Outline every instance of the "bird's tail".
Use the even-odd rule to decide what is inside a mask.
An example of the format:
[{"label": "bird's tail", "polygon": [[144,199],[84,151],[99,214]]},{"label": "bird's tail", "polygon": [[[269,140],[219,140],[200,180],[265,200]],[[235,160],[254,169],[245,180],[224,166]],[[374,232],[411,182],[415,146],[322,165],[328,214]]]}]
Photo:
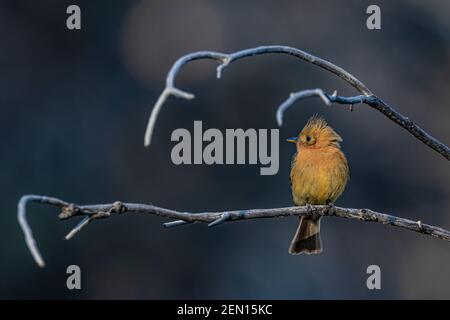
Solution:
[{"label": "bird's tail", "polygon": [[300,222],[290,246],[289,253],[294,255],[303,253],[308,254],[318,254],[322,252],[321,240],[320,235],[320,217],[300,216]]}]

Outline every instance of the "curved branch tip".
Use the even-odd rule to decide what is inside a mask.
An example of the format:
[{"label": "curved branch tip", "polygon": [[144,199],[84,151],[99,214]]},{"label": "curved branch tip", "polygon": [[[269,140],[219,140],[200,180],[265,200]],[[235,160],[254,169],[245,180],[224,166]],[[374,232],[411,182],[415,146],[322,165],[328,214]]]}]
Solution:
[{"label": "curved branch tip", "polygon": [[36,196],[30,195],[26,195],[21,197],[18,204],[18,208],[17,215],[19,224],[23,232],[25,239],[26,244],[33,258],[37,264],[41,268],[45,267],[45,263],[40,252],[38,248],[31,229],[28,223],[26,216],[26,207],[28,203],[34,201]]}]

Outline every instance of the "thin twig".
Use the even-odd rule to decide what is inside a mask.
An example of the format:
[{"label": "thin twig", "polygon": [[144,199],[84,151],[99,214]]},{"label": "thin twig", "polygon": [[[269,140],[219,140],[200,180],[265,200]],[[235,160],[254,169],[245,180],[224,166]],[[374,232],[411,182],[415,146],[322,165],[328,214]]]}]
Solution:
[{"label": "thin twig", "polygon": [[93,220],[90,216],[88,216],[84,218],[65,236],[65,240],[69,240],[71,239],[86,226]]},{"label": "thin twig", "polygon": [[220,63],[217,69],[217,78],[220,78],[224,68],[233,62],[246,57],[265,54],[286,54],[291,55],[304,61],[318,66],[336,75],[354,87],[361,95],[353,97],[345,97],[325,94],[321,89],[307,90],[301,91],[293,94],[278,108],[277,119],[278,124],[282,125],[282,115],[285,110],[296,101],[307,97],[316,96],[321,97],[324,102],[328,104],[326,96],[331,104],[331,102],[350,105],[350,110],[353,110],[353,104],[358,103],[364,103],[377,110],[412,134],[416,138],[443,156],[450,161],[450,148],[446,145],[426,132],[407,117],[398,112],[370,91],[368,87],[350,73],[330,62],[298,49],[286,46],[262,46],[226,54],[218,52],[206,51],[201,51],[188,54],[178,59],[171,68],[166,79],[166,86],[153,108],[148,123],[144,140],[144,145],[149,147],[158,115],[164,103],[170,95],[186,99],[193,99],[195,95],[180,90],[176,88],[174,83],[176,76],[184,65],[191,61],[201,59],[213,59]]},{"label": "thin twig", "polygon": [[88,205],[80,205],[68,203],[59,199],[36,195],[26,195],[20,199],[18,207],[18,216],[20,224],[25,236],[26,242],[31,253],[36,262],[40,267],[44,267],[44,262],[37,246],[26,218],[26,206],[30,203],[41,203],[58,207],[61,211],[58,217],[62,219],[68,219],[78,216],[86,217],[69,234],[66,238],[74,235],[93,220],[109,217],[114,214],[137,213],[155,215],[162,217],[177,220],[172,222],[170,226],[196,222],[207,223],[212,226],[225,222],[247,219],[268,218],[295,216],[307,216],[311,215],[332,216],[381,223],[433,236],[450,242],[450,231],[424,223],[377,212],[367,209],[358,209],[337,207],[328,205],[305,206],[265,209],[255,209],[219,212],[209,212],[195,213],[183,212],[162,208],[148,204],[126,203],[117,202],[110,204]]},{"label": "thin twig", "polygon": [[191,222],[181,220],[177,220],[175,221],[168,222],[163,224],[164,227],[169,228],[178,226],[193,223]]}]

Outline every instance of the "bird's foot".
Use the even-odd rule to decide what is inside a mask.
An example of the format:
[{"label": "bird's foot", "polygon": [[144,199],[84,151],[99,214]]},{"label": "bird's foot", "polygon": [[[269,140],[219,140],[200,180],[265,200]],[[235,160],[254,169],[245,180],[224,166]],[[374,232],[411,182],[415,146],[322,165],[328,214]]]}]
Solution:
[{"label": "bird's foot", "polygon": [[313,212],[313,208],[311,204],[307,203],[306,204],[307,213],[312,216]]},{"label": "bird's foot", "polygon": [[332,214],[334,214],[335,210],[335,208],[336,208],[334,204],[330,202],[330,203],[327,204],[328,207],[327,211]]}]

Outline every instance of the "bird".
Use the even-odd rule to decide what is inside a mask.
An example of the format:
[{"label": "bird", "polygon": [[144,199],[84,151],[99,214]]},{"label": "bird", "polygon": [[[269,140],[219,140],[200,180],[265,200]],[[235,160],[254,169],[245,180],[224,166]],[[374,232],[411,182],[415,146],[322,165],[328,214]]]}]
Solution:
[{"label": "bird", "polygon": [[[335,202],[345,189],[349,176],[349,166],[345,155],[341,149],[340,144],[343,140],[325,120],[318,115],[313,115],[308,121],[297,137],[286,139],[296,144],[296,151],[291,161],[290,181],[293,201],[296,206],[327,205],[333,206]],[[289,253],[295,255],[303,253],[308,254],[318,254],[322,252],[322,247],[320,233],[320,215],[314,214],[310,216],[301,216],[298,227],[289,247]]]}]

